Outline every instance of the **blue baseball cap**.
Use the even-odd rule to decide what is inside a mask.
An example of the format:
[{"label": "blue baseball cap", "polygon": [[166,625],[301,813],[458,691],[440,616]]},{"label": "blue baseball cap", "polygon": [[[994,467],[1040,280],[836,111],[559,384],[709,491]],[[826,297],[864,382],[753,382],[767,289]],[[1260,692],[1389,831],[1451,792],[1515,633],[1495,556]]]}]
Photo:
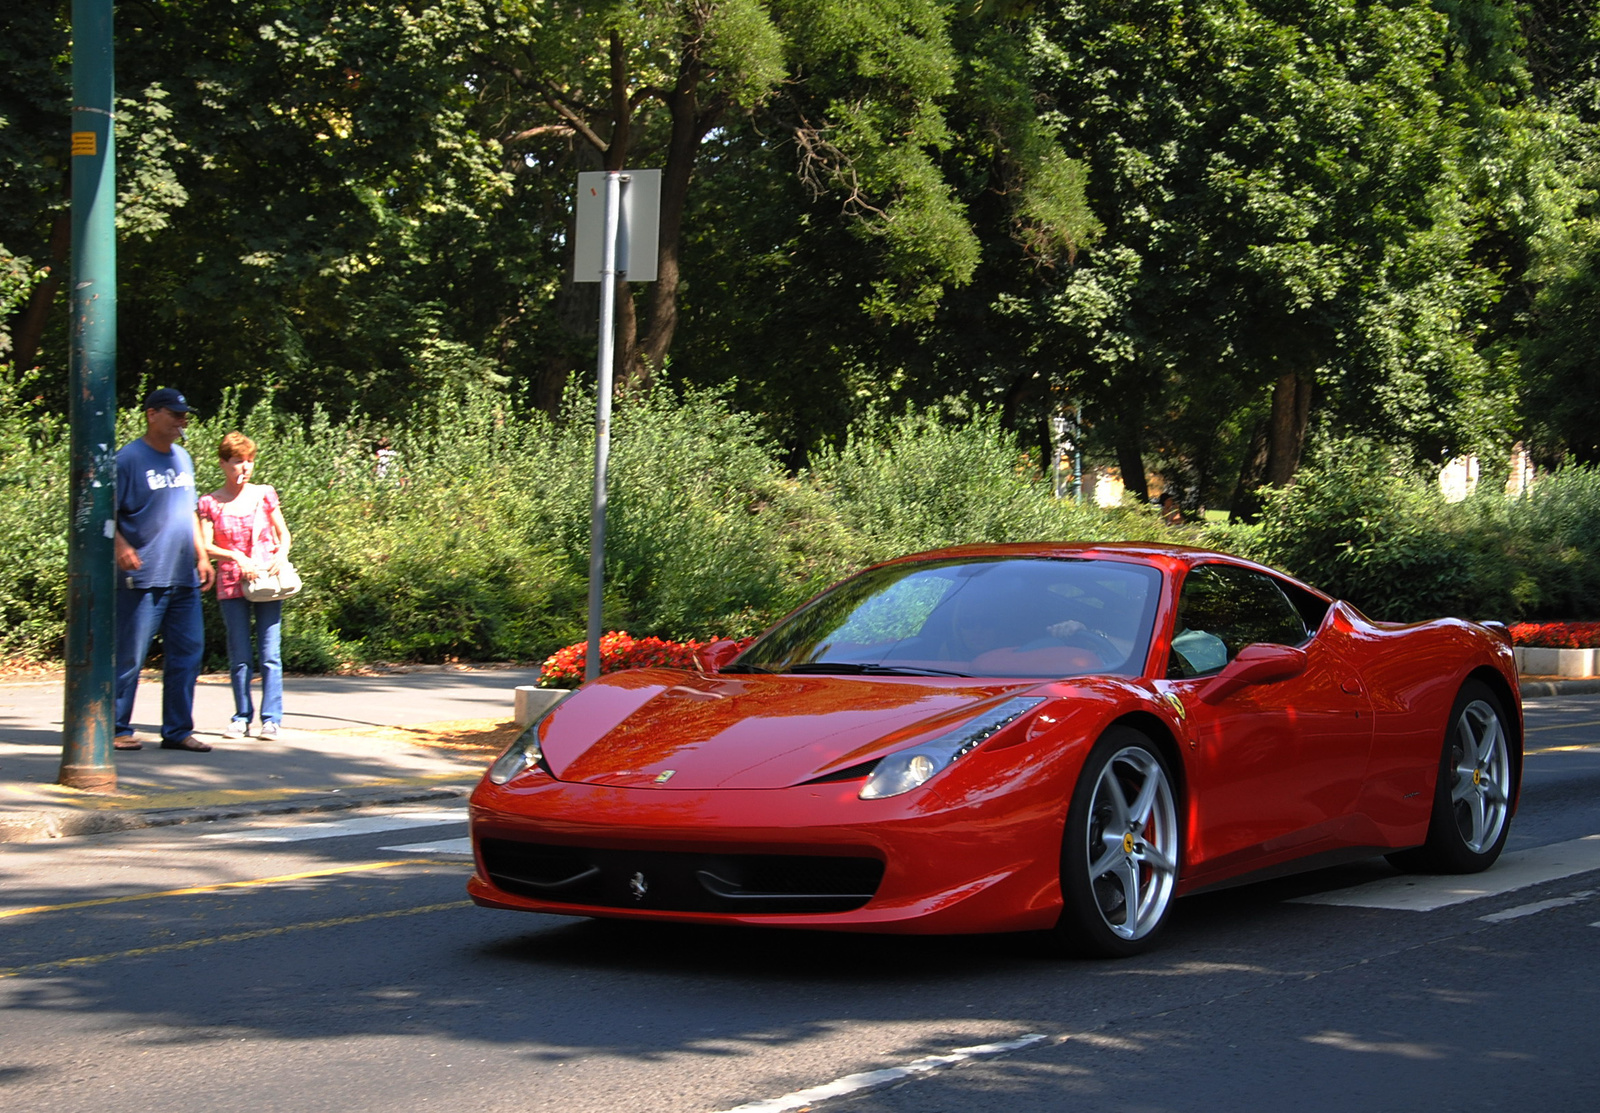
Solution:
[{"label": "blue baseball cap", "polygon": [[158,388],[148,393],[144,400],[143,406],[144,410],[164,409],[177,413],[189,413],[193,411],[183,394],[172,388]]}]

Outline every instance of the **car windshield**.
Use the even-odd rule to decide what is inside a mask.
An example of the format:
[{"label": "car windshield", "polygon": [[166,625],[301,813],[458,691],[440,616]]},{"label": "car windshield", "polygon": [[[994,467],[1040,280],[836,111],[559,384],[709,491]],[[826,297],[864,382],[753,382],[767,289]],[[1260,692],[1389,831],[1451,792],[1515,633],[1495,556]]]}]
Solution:
[{"label": "car windshield", "polygon": [[1038,678],[1101,673],[1135,675],[1143,671],[1159,591],[1160,573],[1145,565],[1109,560],[991,558],[914,562],[868,570],[817,598],[756,641],[727,671]]}]

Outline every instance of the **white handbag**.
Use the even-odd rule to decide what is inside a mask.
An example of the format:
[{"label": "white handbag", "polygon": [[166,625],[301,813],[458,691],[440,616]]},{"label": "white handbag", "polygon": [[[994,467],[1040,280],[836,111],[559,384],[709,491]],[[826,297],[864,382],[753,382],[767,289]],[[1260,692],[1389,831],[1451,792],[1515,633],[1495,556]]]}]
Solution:
[{"label": "white handbag", "polygon": [[244,580],[242,585],[244,596],[251,602],[265,602],[285,599],[299,592],[303,585],[301,576],[288,561],[284,560],[277,574],[264,575],[248,580]]}]

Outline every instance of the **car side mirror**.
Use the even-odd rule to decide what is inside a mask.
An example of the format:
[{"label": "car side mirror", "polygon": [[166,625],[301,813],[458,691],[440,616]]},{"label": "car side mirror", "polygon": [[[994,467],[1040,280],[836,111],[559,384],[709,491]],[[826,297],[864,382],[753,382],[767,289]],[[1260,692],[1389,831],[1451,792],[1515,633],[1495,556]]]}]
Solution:
[{"label": "car side mirror", "polygon": [[697,650],[697,657],[702,671],[709,673],[716,673],[735,659],[741,651],[740,643],[727,639],[716,639]]},{"label": "car side mirror", "polygon": [[1223,668],[1199,695],[1204,703],[1218,703],[1240,689],[1247,686],[1279,682],[1301,675],[1305,670],[1307,663],[1305,651],[1297,648],[1273,643],[1256,643],[1245,647]]}]

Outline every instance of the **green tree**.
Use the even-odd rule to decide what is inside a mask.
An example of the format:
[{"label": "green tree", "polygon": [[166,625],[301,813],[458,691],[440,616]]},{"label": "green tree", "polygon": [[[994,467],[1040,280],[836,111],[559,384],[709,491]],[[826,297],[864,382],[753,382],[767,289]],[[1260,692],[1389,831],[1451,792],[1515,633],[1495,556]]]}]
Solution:
[{"label": "green tree", "polygon": [[0,20],[0,117],[0,361],[32,368],[67,264],[70,228],[68,208],[67,147],[70,93],[66,67],[68,44],[61,2],[11,6]]},{"label": "green tree", "polygon": [[[120,279],[120,378],[130,394],[142,379],[179,383],[210,404],[231,384],[259,395],[280,392],[303,412],[314,403],[401,412],[433,386],[537,363],[541,345],[560,331],[540,328],[547,300],[538,296],[559,275],[559,232],[528,216],[541,199],[522,189],[497,142],[475,130],[469,59],[479,23],[467,0],[313,0],[244,0],[224,6],[193,0],[152,0],[120,10],[117,28]],[[61,222],[63,159],[52,167],[47,156],[67,132],[65,4],[52,4],[21,27],[34,35],[17,46],[49,72],[10,75],[7,105],[22,101],[7,158],[38,165],[6,187],[25,192],[2,241],[37,268]],[[17,332],[36,338],[47,389],[62,398],[65,358],[59,294],[48,281],[37,285]],[[27,333],[39,319],[57,323]]]},{"label": "green tree", "polygon": [[[899,95],[860,61],[806,67],[742,127],[731,127],[706,141],[685,251],[692,280],[686,286],[680,374],[702,383],[736,381],[736,398],[763,418],[795,467],[871,408],[924,407],[958,394],[1003,406],[1009,426],[1026,425],[1040,376],[1055,360],[1026,321],[994,309],[1067,265],[1099,228],[1084,198],[1085,168],[1068,157],[1038,115],[1024,48],[1026,16],[1016,11],[985,11],[949,20],[953,74],[918,145],[886,132],[888,144],[853,140],[851,117]],[[921,195],[897,197],[884,185],[903,162],[906,176],[925,182]]]},{"label": "green tree", "polygon": [[1542,172],[1525,191],[1539,220],[1526,257],[1526,330],[1510,339],[1517,345],[1528,429],[1549,459],[1559,459],[1568,453],[1581,464],[1600,463],[1600,267],[1600,3],[1541,0],[1523,6],[1529,93],[1535,127],[1525,128]]},{"label": "green tree", "polygon": [[[778,229],[764,212],[742,213],[749,221],[717,227],[710,253],[757,285],[766,277],[743,269],[738,257],[811,233],[813,219],[832,224],[842,216],[849,240],[828,242],[854,251],[846,316],[894,321],[926,319],[946,289],[969,282],[978,259],[979,246],[963,205],[941,167],[940,156],[955,143],[945,116],[961,64],[950,37],[951,9],[941,0],[792,0],[686,3],[681,0],[630,0],[597,7],[506,0],[493,21],[496,45],[484,64],[509,143],[527,152],[529,162],[552,166],[574,144],[587,151],[588,164],[612,169],[658,162],[663,170],[660,277],[642,297],[642,314],[627,296],[619,302],[619,379],[639,389],[665,364],[677,333],[680,303],[692,277],[682,266],[687,244],[702,233],[685,229],[696,176],[740,160],[764,175],[795,175],[799,192],[774,183],[792,225]],[[1040,227],[1056,216],[1036,190],[1030,195]],[[765,232],[766,240],[747,245],[739,238],[751,230]],[[824,283],[840,265],[821,259]],[[697,211],[730,210],[714,198]],[[742,283],[738,295],[762,293]]]},{"label": "green tree", "polygon": [[[1185,462],[1200,491],[1225,495],[1234,466],[1246,492],[1259,480],[1282,485],[1292,477],[1313,415],[1439,453],[1483,435],[1484,408],[1469,401],[1497,390],[1464,325],[1470,310],[1493,291],[1491,277],[1474,268],[1461,163],[1466,129],[1440,83],[1447,69],[1448,22],[1426,1],[1281,3],[1272,0],[1078,0],[1041,15],[1031,48],[1062,144],[1091,167],[1089,199],[1107,234],[1031,313],[1063,338],[1064,374],[1116,447],[1130,488],[1143,493],[1144,458],[1153,447]],[[1232,428],[1242,435],[1222,452],[1214,438]]]}]

